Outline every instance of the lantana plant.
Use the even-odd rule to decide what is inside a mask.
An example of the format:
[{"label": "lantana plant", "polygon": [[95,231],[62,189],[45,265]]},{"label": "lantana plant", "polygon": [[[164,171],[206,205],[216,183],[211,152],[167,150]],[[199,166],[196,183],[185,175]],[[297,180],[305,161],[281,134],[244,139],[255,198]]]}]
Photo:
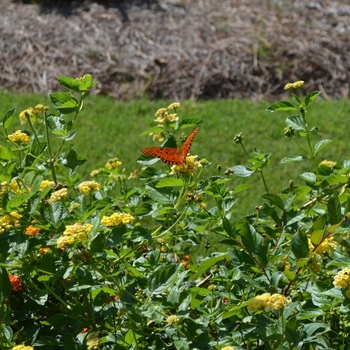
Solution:
[{"label": "lantana plant", "polygon": [[[209,176],[204,176],[203,167],[211,168],[211,163],[201,155],[188,154],[185,162],[170,165],[141,154],[136,168],[128,177],[121,169],[122,159],[113,158],[91,173],[91,179],[80,179],[79,168],[87,159],[70,145],[78,133],[78,116],[88,92],[96,84],[89,74],[81,78],[57,77],[66,91],[51,94],[53,112],[48,106],[38,105],[18,113],[24,128],[11,131],[15,110],[8,111],[2,119],[0,154],[1,169],[0,258],[0,343],[3,349],[27,350],[38,349],[195,349],[349,349],[350,253],[348,228],[350,216],[349,184],[350,160],[340,163],[320,158],[321,150],[332,142],[328,139],[317,141],[317,128],[309,126],[307,112],[321,92],[315,91],[303,95],[303,81],[287,84],[292,99],[271,104],[267,110],[276,113],[292,112],[286,119],[285,136],[294,141],[299,154],[286,156],[280,163],[308,161],[309,171],[300,174],[300,179],[291,179],[280,193],[271,193],[268,189],[271,152],[266,153],[255,149],[252,156],[244,145],[242,132],[233,138],[248,157],[248,165],[235,164],[222,174],[218,168]],[[183,143],[202,120],[178,116],[181,105],[176,102],[156,111],[155,127],[144,132],[163,147],[175,148]],[[256,207],[256,211],[239,219],[234,214],[237,193],[251,189],[247,184],[235,185],[236,176],[246,177],[259,173],[267,193],[260,194],[265,204]],[[131,186],[129,180],[136,178],[139,185]]]}]

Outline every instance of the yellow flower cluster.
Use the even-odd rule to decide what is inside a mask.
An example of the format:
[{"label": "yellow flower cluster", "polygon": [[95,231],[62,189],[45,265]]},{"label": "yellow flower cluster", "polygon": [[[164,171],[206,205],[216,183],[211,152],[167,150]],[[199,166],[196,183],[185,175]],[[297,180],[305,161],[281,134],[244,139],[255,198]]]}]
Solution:
[{"label": "yellow flower cluster", "polygon": [[35,349],[31,346],[17,345],[11,348],[13,349],[10,350],[33,350]]},{"label": "yellow flower cluster", "polygon": [[105,166],[108,170],[112,170],[120,166],[123,163],[117,158],[112,158],[114,159],[109,159]]},{"label": "yellow flower cluster", "polygon": [[17,180],[15,180],[11,182],[9,186],[10,186],[11,191],[17,194],[21,194],[23,193],[23,189],[21,188],[19,184],[20,182]]},{"label": "yellow flower cluster", "polygon": [[88,194],[92,191],[97,191],[101,190],[101,186],[98,182],[94,181],[87,181],[80,183],[78,186],[78,188],[81,193]]},{"label": "yellow flower cluster", "polygon": [[141,169],[135,169],[135,170],[131,172],[128,178],[129,179],[137,178],[141,173],[143,169],[139,170]]},{"label": "yellow flower cluster", "polygon": [[152,135],[153,135],[153,141],[158,141],[160,142],[164,141],[164,135],[162,133],[156,132],[154,133],[149,134]]},{"label": "yellow flower cluster", "polygon": [[179,108],[180,107],[180,103],[178,102],[174,102],[170,104],[167,108],[169,110],[175,109],[175,110]]},{"label": "yellow flower cluster", "polygon": [[333,281],[334,286],[339,287],[339,286],[345,289],[350,286],[350,268],[348,267],[347,267],[342,270],[338,272],[334,279],[334,283]]},{"label": "yellow flower cluster", "polygon": [[8,135],[8,137],[10,141],[15,143],[18,144],[26,142],[29,142],[30,138],[27,134],[22,132],[21,130],[17,130],[15,133]]},{"label": "yellow flower cluster", "polygon": [[293,83],[287,83],[284,88],[286,90],[301,88],[304,84],[304,81],[300,80],[302,81],[298,81]]},{"label": "yellow flower cluster", "polygon": [[91,230],[93,226],[93,225],[88,223],[86,224],[76,223],[72,225],[67,225],[65,230],[62,236],[57,239],[57,247],[60,249],[64,249],[67,245],[72,244],[73,244],[75,240],[83,241],[86,240],[88,234]]},{"label": "yellow flower cluster", "polygon": [[90,350],[98,349],[98,348],[100,345],[100,340],[99,336],[97,332],[91,332],[93,333],[89,333],[86,338],[87,340],[87,349]]},{"label": "yellow flower cluster", "polygon": [[222,350],[235,350],[235,348],[231,346],[226,346],[221,349]]},{"label": "yellow flower cluster", "polygon": [[[154,119],[159,123],[163,123],[168,124],[174,122],[178,120],[178,117],[176,113],[169,113],[168,110],[175,109],[174,108],[172,103],[168,108],[162,108],[158,109],[155,115],[158,118]],[[169,109],[169,107],[173,107],[171,108]]]},{"label": "yellow flower cluster", "polygon": [[169,325],[171,325],[176,324],[180,322],[180,318],[176,315],[172,315],[168,317],[166,321]]},{"label": "yellow flower cluster", "polygon": [[257,296],[248,303],[248,310],[251,312],[255,312],[261,310],[267,311],[278,310],[291,303],[291,299],[287,298],[283,295],[276,293],[271,295],[270,293],[265,293]]},{"label": "yellow flower cluster", "polygon": [[28,114],[30,118],[32,123],[39,121],[41,116],[44,111],[48,110],[48,107],[41,104],[39,104],[34,107],[31,107],[25,110],[21,111],[19,115],[20,123],[22,124],[26,124],[27,122],[26,114]]},{"label": "yellow flower cluster", "polygon": [[97,176],[100,172],[100,170],[96,169],[94,170],[92,170],[90,174],[91,177],[93,177]]},{"label": "yellow flower cluster", "polygon": [[63,188],[59,190],[52,193],[49,200],[47,201],[50,203],[62,201],[68,197],[68,192],[67,188]]},{"label": "yellow flower cluster", "polygon": [[101,220],[101,224],[107,227],[116,226],[123,224],[132,223],[135,219],[132,215],[125,213],[115,213],[110,216],[103,216],[103,218]]},{"label": "yellow flower cluster", "polygon": [[41,182],[39,188],[39,190],[43,190],[45,188],[49,186],[53,186],[54,185],[54,181],[44,180],[42,181]]},{"label": "yellow flower cluster", "polygon": [[5,181],[6,182],[2,182],[0,185],[0,196],[2,196],[8,193],[9,191],[9,184]]},{"label": "yellow flower cluster", "polygon": [[322,262],[322,258],[323,258],[325,253],[329,254],[337,247],[337,243],[333,241],[333,237],[329,237],[331,238],[326,238],[315,250],[315,246],[314,246],[309,238],[308,242],[309,250],[314,253],[311,258],[311,262],[309,266],[309,268],[315,273],[319,273]]},{"label": "yellow flower cluster", "polygon": [[[333,237],[329,237],[331,238],[327,238],[324,240],[322,242],[316,249],[315,252],[323,257],[325,253],[330,254],[331,251],[337,247],[337,242],[333,242]],[[311,244],[313,248],[313,244],[311,242]]]},{"label": "yellow flower cluster", "polygon": [[197,172],[197,168],[202,166],[200,162],[196,160],[197,156],[187,156],[186,158],[186,162],[183,164],[177,165],[173,165],[171,168],[171,174],[178,176],[182,174],[188,174],[193,175]]},{"label": "yellow flower cluster", "polygon": [[318,165],[322,165],[327,167],[332,168],[335,166],[336,166],[337,163],[333,161],[325,160],[324,160]]},{"label": "yellow flower cluster", "polygon": [[20,223],[19,219],[23,216],[16,212],[11,212],[10,214],[6,214],[0,218],[0,233],[2,233],[9,230],[13,228],[18,228],[20,227]]}]

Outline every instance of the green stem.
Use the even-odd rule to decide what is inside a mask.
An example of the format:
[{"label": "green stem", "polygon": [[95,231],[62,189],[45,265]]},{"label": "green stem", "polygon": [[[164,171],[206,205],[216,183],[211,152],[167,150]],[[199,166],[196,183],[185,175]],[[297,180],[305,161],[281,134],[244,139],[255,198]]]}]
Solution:
[{"label": "green stem", "polygon": [[[35,129],[33,126],[32,121],[31,123],[30,117],[28,113],[25,113],[26,118],[30,126],[34,136],[38,144],[39,144],[39,140]],[[46,120],[45,123],[46,125]]]},{"label": "green stem", "polygon": [[261,168],[260,172],[264,186],[267,193],[269,193],[269,192],[265,179],[263,174],[263,170]]},{"label": "green stem", "polygon": [[300,149],[305,153],[308,158],[310,157],[308,152],[305,150],[304,150],[295,137],[292,138],[293,140]]},{"label": "green stem", "polygon": [[244,151],[247,156],[250,157],[249,153],[247,151],[244,146],[242,142],[240,142],[240,144]]},{"label": "green stem", "polygon": [[157,233],[160,230],[162,226],[158,227],[158,229],[154,231],[151,235],[153,238],[157,238],[163,235],[172,230],[173,227],[175,227],[185,214],[187,210],[190,205],[191,204],[188,204],[176,221],[167,229],[159,235],[158,236],[154,236],[156,232]]},{"label": "green stem", "polygon": [[52,153],[50,139],[48,127],[47,117],[47,113],[45,111],[44,116],[44,121],[45,133],[47,142],[49,157],[48,163],[52,173],[53,179],[56,185],[57,185],[57,179],[55,170],[54,165],[54,159],[52,155]]}]

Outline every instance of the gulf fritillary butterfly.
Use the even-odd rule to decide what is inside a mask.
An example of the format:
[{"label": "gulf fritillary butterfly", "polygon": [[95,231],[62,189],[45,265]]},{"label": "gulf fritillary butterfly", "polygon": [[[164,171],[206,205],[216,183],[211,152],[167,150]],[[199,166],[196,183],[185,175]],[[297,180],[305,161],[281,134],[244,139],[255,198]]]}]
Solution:
[{"label": "gulf fritillary butterfly", "polygon": [[140,150],[143,154],[159,158],[165,163],[178,165],[185,164],[187,155],[189,151],[194,138],[200,128],[198,127],[191,132],[191,133],[187,138],[183,145],[176,148],[162,146],[158,147],[151,147]]}]

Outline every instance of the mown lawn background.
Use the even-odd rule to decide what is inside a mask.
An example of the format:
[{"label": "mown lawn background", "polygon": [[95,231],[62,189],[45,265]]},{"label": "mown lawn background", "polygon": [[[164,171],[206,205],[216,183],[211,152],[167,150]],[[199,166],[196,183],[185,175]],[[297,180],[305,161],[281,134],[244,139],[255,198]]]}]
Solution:
[{"label": "mown lawn background", "polygon": [[[303,171],[307,171],[312,164],[308,162],[280,164],[280,160],[287,155],[302,155],[297,149],[294,142],[284,136],[285,118],[291,113],[271,113],[264,111],[273,101],[224,100],[191,102],[184,100],[178,113],[181,118],[202,118],[203,122],[191,148],[191,153],[207,159],[213,164],[206,170],[206,175],[215,175],[219,164],[222,168],[221,173],[233,165],[246,164],[248,159],[240,146],[233,142],[234,135],[242,131],[245,137],[244,146],[253,157],[254,147],[262,151],[272,153],[271,162],[264,172],[269,191],[277,193],[288,186],[289,180],[293,180],[296,186],[303,183],[298,176]],[[103,166],[109,158],[118,157],[123,163],[126,175],[142,166],[135,161],[140,155],[140,149],[157,144],[150,136],[141,135],[143,131],[156,125],[154,114],[159,108],[168,106],[172,101],[150,101],[145,99],[126,102],[119,102],[107,97],[90,96],[86,101],[77,124],[77,137],[68,144],[73,144],[78,153],[88,157],[88,162],[77,170],[77,177],[81,181],[90,179],[89,172]],[[314,143],[326,137],[334,141],[320,153],[319,161],[326,159],[339,161],[350,156],[349,132],[350,114],[350,100],[329,101],[320,99],[312,104],[307,116],[311,126],[317,126],[319,134],[315,134]],[[236,178],[232,183],[232,187],[244,182],[254,185],[250,190],[237,194],[237,216],[245,215],[253,212],[255,206],[262,203],[261,194],[265,192],[259,174],[255,174],[249,178]],[[0,108],[1,118],[10,108],[16,108],[16,116],[22,110],[40,103],[47,105],[52,109],[49,97],[30,94],[17,94],[0,92]],[[162,167],[168,166],[160,162],[156,166]],[[18,123],[17,128],[26,129]]]}]

